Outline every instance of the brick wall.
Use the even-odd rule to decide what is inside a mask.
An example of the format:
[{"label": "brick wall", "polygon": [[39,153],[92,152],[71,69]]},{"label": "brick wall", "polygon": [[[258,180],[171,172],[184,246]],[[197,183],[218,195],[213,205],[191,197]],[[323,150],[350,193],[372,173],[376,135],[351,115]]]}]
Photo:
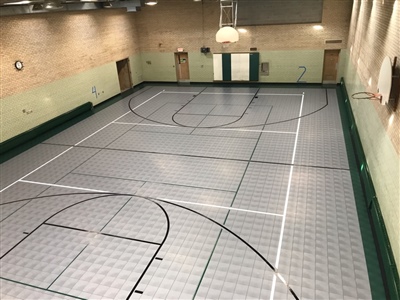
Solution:
[{"label": "brick wall", "polygon": [[[320,31],[316,31],[311,24],[252,26],[242,27],[248,29],[247,33],[240,34],[239,42],[224,49],[215,40],[215,35],[219,28],[219,20],[220,10],[218,1],[211,1],[196,2],[184,0],[172,0],[168,1],[160,1],[155,7],[144,7],[137,17],[137,25],[139,33],[141,52],[174,52],[177,47],[183,47],[188,51],[199,51],[200,47],[204,45],[210,47],[212,52],[249,51],[249,47],[257,47],[259,51],[272,50],[313,49],[338,49],[345,48],[347,39],[351,12],[352,0],[325,0],[324,3],[322,24],[325,28]],[[327,39],[343,40],[343,43],[325,45]]]},{"label": "brick wall", "polygon": [[[53,13],[10,16],[4,16],[0,17],[1,93],[1,98],[25,92],[42,85],[80,73],[108,63],[122,59],[139,52],[139,46],[137,42],[137,32],[135,26],[135,13],[128,13],[123,9],[112,9],[110,10],[90,10],[79,12],[57,12]],[[13,67],[16,60],[22,60],[25,66],[23,70],[19,72]]]}]

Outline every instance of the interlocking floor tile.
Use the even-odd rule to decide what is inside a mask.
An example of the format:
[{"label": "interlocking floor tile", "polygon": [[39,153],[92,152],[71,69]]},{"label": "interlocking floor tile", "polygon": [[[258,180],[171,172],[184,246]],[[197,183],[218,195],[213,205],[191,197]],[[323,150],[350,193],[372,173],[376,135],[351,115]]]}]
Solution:
[{"label": "interlocking floor tile", "polygon": [[253,151],[256,141],[254,140],[248,140],[244,144],[241,139],[235,138],[224,137],[202,136],[184,135],[166,133],[142,132],[130,131],[125,134],[107,147],[113,149],[136,151],[155,153],[160,153],[182,155],[187,155],[216,158],[237,159],[249,159]]},{"label": "interlocking floor tile", "polygon": [[[279,88],[154,86],[142,89],[64,131],[41,144],[2,164],[1,181],[2,188],[13,184],[1,193],[1,223],[0,248],[2,277],[0,294],[2,299],[126,299],[131,292],[131,299],[270,299],[275,274],[265,261],[277,266],[280,274],[300,299],[371,299],[370,286],[346,153],[335,89],[303,88]],[[278,278],[273,291],[275,299],[293,299],[286,285]],[[137,113],[154,121],[145,120],[129,111],[128,102]],[[95,191],[130,194],[105,196]],[[56,158],[61,153],[78,142],[82,142]],[[230,233],[218,224],[223,224],[237,235]],[[290,164],[295,150],[295,164]],[[98,149],[107,147],[120,149]]]},{"label": "interlocking floor tile", "polygon": [[217,159],[155,154],[109,150],[102,150],[102,151],[80,166],[73,172],[79,174],[101,176],[124,179],[183,185],[233,191],[237,189],[242,176],[248,163],[239,161],[229,161]]}]

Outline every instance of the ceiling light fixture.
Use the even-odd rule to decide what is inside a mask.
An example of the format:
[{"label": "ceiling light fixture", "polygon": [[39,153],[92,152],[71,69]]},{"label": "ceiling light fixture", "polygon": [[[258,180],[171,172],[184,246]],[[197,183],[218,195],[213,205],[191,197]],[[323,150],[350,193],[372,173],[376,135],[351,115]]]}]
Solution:
[{"label": "ceiling light fixture", "polygon": [[316,30],[322,30],[323,28],[323,26],[319,25],[315,25],[312,27]]},{"label": "ceiling light fixture", "polygon": [[238,28],[240,29],[236,29],[241,33],[246,33],[247,31],[247,29],[243,28]]},{"label": "ceiling light fixture", "polygon": [[30,1],[16,1],[14,2],[5,3],[3,4],[4,6],[9,5],[22,5],[29,4],[32,2]]},{"label": "ceiling light fixture", "polygon": [[112,8],[112,4],[109,2],[104,2],[103,4],[103,8]]},{"label": "ceiling light fixture", "polygon": [[63,5],[58,1],[50,1],[45,3],[44,4],[44,9],[49,10],[53,10],[62,9],[63,7]]},{"label": "ceiling light fixture", "polygon": [[145,3],[145,5],[153,6],[157,4],[159,2],[156,0],[146,0]]},{"label": "ceiling light fixture", "polygon": [[32,10],[33,11],[40,11],[44,9],[43,4],[39,3],[35,3],[34,5],[33,3]]}]

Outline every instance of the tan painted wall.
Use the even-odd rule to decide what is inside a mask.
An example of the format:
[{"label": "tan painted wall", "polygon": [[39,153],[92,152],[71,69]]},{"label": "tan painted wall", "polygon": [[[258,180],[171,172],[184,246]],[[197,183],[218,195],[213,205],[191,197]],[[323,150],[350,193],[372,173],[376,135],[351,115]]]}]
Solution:
[{"label": "tan painted wall", "polygon": [[[112,97],[120,92],[116,63],[112,62],[80,73],[79,74],[56,80],[52,82],[21,93],[15,94],[1,99],[1,142],[26,131],[75,108],[87,102],[91,102],[95,105]],[[97,93],[92,93],[92,87],[95,87]]]},{"label": "tan painted wall", "polygon": [[[386,226],[398,269],[400,270],[400,147],[400,108],[395,113],[387,106],[382,106],[376,101],[350,99],[362,143]],[[341,60],[346,62],[342,68],[349,95],[364,91],[376,92],[380,67],[384,57],[389,56],[392,60],[394,56],[400,57],[400,1],[388,0],[354,1],[348,44],[348,50],[342,52]],[[368,83],[371,77],[371,85]]]},{"label": "tan painted wall", "polygon": [[[310,82],[321,82],[322,78],[323,56],[323,49],[342,49],[346,47],[352,4],[352,0],[325,0],[324,4],[322,25],[324,30],[316,31],[312,24],[280,25],[260,26],[248,26],[243,28],[247,29],[247,33],[240,33],[240,41],[225,48],[215,41],[215,35],[219,27],[219,18],[220,10],[218,1],[209,1],[197,2],[181,0],[162,1],[154,7],[144,7],[137,17],[137,25],[139,36],[141,52],[146,54],[143,63],[144,73],[153,74],[149,76],[144,75],[144,80],[157,81],[161,80],[172,81],[176,80],[175,71],[172,67],[171,63],[167,63],[167,71],[156,71],[162,69],[166,63],[165,58],[169,61],[178,47],[182,47],[189,52],[190,72],[191,81],[205,82],[213,81],[212,54],[200,54],[200,47],[205,46],[210,47],[212,53],[231,52],[247,52],[252,47],[256,47],[260,53],[261,61],[268,61],[271,65],[270,76],[259,77],[261,82],[296,82],[300,74],[298,67],[305,64],[309,71],[303,80]],[[344,41],[338,44],[325,44],[325,40],[333,39]],[[151,65],[145,63],[151,60]]]},{"label": "tan painted wall", "polygon": [[[177,47],[184,47],[189,53],[191,81],[212,81],[212,59],[208,56],[200,53],[200,47],[205,45],[211,48],[213,52],[248,51],[250,47],[257,47],[262,59],[271,61],[271,77],[260,77],[261,81],[271,82],[296,81],[299,75],[298,65],[311,64],[310,71],[305,78],[309,82],[319,82],[323,48],[345,48],[350,15],[351,0],[325,0],[322,24],[325,28],[321,31],[314,31],[312,24],[260,26],[247,27],[248,32],[242,35],[240,42],[225,49],[215,42],[215,34],[218,29],[219,15],[219,5],[217,1],[197,2],[182,0],[161,1],[156,7],[143,7],[139,13],[128,13],[123,9],[99,10],[76,12],[61,12],[0,17],[1,84],[0,93],[2,106],[1,111],[1,123],[2,141],[40,124],[80,104],[92,100],[92,94],[86,96],[95,81],[106,88],[105,94],[111,97],[118,92],[115,82],[116,71],[111,66],[115,61],[129,57],[133,84],[137,84],[143,81],[176,81],[176,75],[173,54]],[[23,71],[16,71],[13,64],[17,60],[22,60],[25,66]],[[328,46],[324,43],[326,39],[342,39],[343,43]],[[11,125],[12,120],[23,117],[20,125]],[[31,115],[21,114],[23,108],[34,110]],[[53,105],[43,105],[51,98]],[[16,102],[15,108],[9,104]],[[88,74],[97,79],[91,80]]]},{"label": "tan painted wall", "polygon": [[[79,12],[64,12],[10,16],[1,16],[0,21],[0,48],[1,62],[0,66],[1,78],[0,90],[1,112],[1,141],[5,140],[36,126],[69,110],[85,102],[92,101],[96,104],[109,98],[119,93],[117,71],[115,65],[116,61],[129,57],[132,74],[132,83],[137,84],[142,82],[141,62],[135,20],[135,14],[128,13],[123,9],[113,9],[111,10],[91,10]],[[16,60],[23,60],[24,66],[23,71],[18,71],[13,67]],[[95,85],[101,94],[94,99],[90,89]],[[31,114],[23,114],[21,109],[33,110]]]}]

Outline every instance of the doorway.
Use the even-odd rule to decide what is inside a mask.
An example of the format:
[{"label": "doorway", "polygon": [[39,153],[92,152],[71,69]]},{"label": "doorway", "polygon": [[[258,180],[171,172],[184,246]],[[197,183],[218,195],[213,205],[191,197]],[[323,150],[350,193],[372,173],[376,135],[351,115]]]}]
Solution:
[{"label": "doorway", "polygon": [[116,62],[120,87],[121,92],[125,91],[131,88],[132,86],[131,73],[129,63],[129,58],[127,58]]},{"label": "doorway", "polygon": [[339,58],[340,49],[336,50],[325,50],[324,56],[324,60],[323,73],[322,83],[327,84],[336,84],[337,82],[337,74]]},{"label": "doorway", "polygon": [[176,52],[175,55],[175,62],[177,81],[180,82],[188,82],[190,81],[189,64],[188,57],[188,53],[186,52]]}]

